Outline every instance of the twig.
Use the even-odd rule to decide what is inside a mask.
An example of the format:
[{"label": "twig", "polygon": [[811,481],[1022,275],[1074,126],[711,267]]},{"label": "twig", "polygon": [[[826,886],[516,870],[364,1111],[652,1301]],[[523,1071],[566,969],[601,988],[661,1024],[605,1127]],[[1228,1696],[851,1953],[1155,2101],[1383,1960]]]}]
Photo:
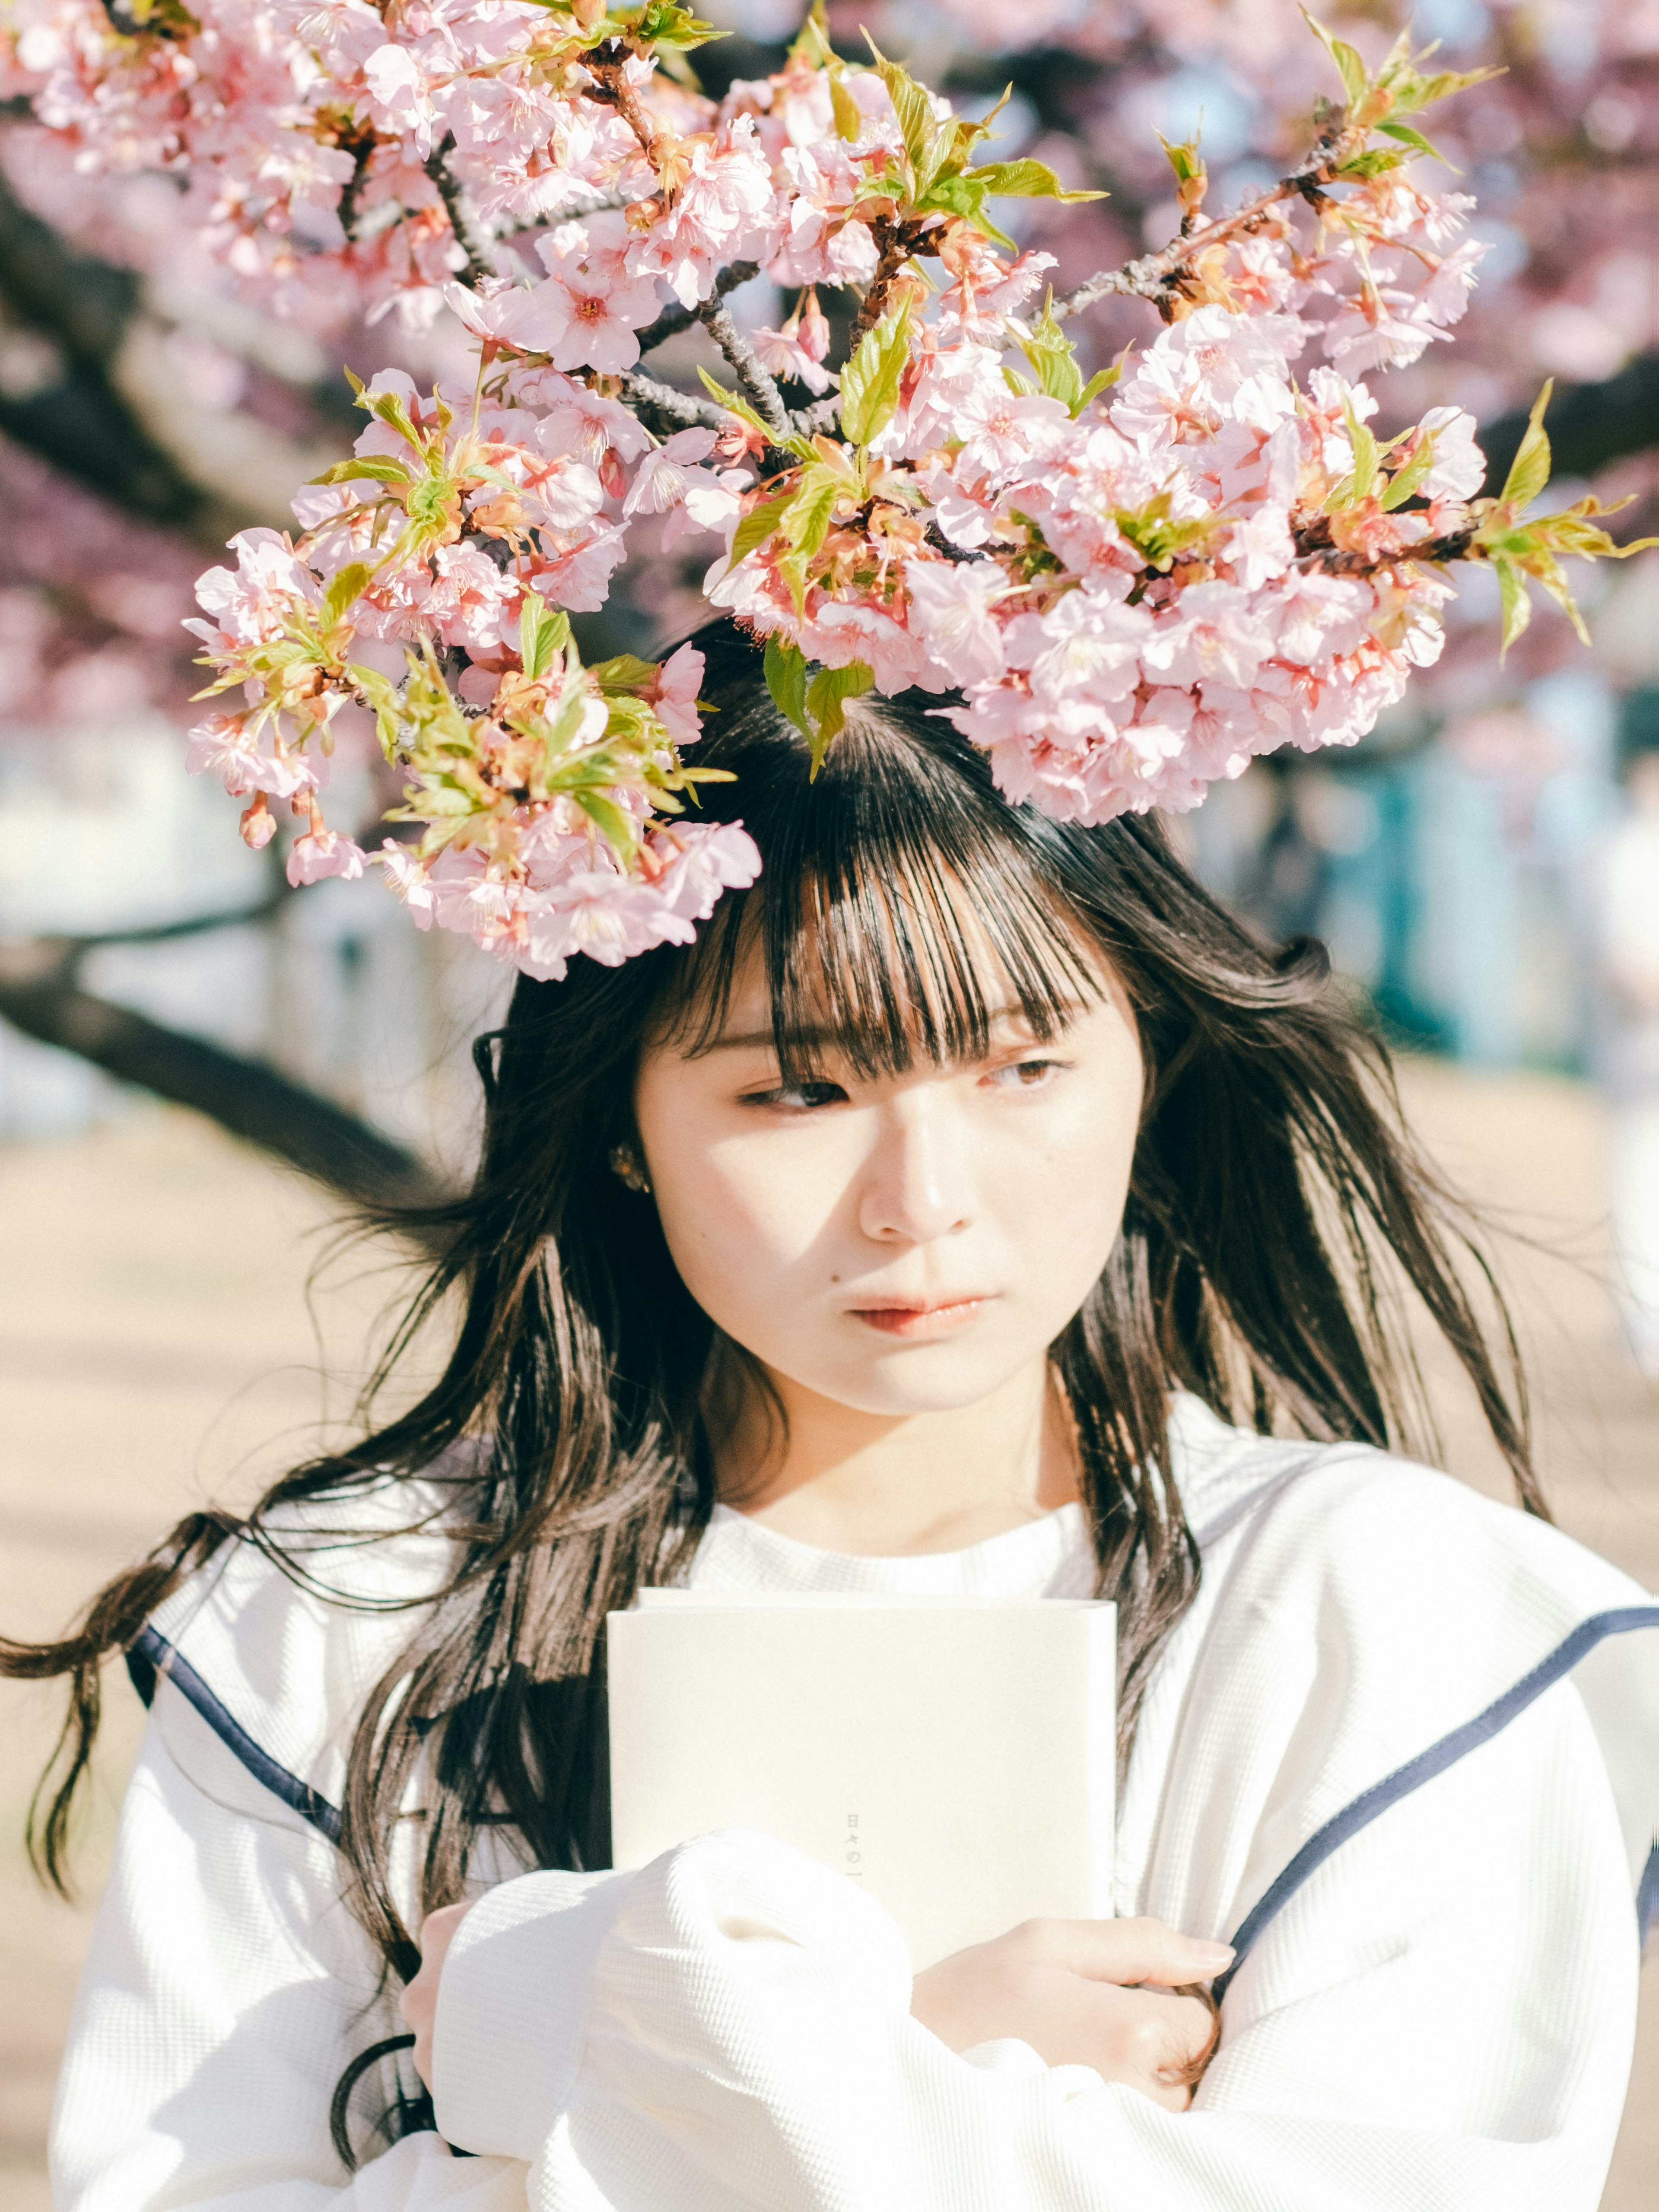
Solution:
[{"label": "twig", "polygon": [[462,190],[448,169],[446,157],[455,143],[452,136],[435,149],[424,164],[424,172],[437,189],[449,218],[453,234],[466,256],[465,283],[476,291],[485,279],[496,275],[486,237],[480,233]]},{"label": "twig", "polygon": [[1235,212],[1188,236],[1179,236],[1158,252],[1133,261],[1119,270],[1100,272],[1052,307],[1055,320],[1062,320],[1109,295],[1139,296],[1161,305],[1177,287],[1187,264],[1201,252],[1259,227],[1274,204],[1299,197],[1317,208],[1323,198],[1322,187],[1334,180],[1335,171],[1351,150],[1346,142],[1369,134],[1352,131],[1345,121],[1323,132],[1300,169]]},{"label": "twig", "polygon": [[647,375],[633,372],[623,378],[622,396],[626,404],[641,412],[647,428],[656,428],[664,422],[675,429],[697,426],[724,429],[732,420],[727,410],[711,400],[695,398]]},{"label": "twig", "polygon": [[745,337],[738,329],[727,308],[718,297],[700,305],[696,314],[719,346],[753,406],[775,439],[781,441],[789,434],[788,415],[775,382],[761,364]]},{"label": "twig", "polygon": [[343,189],[337,209],[338,218],[349,245],[357,243],[358,204],[367,177],[369,162],[380,143],[372,128],[363,129],[352,137],[343,133],[337,137],[337,147],[353,155],[353,173]]},{"label": "twig", "polygon": [[793,411],[788,417],[789,428],[797,435],[810,438],[822,432],[828,433],[837,428],[839,421],[840,398],[838,393],[833,393],[814,402],[805,408]]},{"label": "twig", "polygon": [[864,296],[850,336],[849,350],[855,350],[865,334],[877,324],[884,310],[887,295],[900,270],[918,247],[926,224],[895,224],[883,220],[870,225],[879,246],[877,269]]},{"label": "twig", "polygon": [[[686,330],[701,319],[701,307],[688,308],[677,304],[664,310],[655,321],[636,333],[641,355],[652,350],[669,338]],[[758,272],[758,263],[739,261],[718,272],[714,279],[714,295],[717,300],[753,278]]]}]

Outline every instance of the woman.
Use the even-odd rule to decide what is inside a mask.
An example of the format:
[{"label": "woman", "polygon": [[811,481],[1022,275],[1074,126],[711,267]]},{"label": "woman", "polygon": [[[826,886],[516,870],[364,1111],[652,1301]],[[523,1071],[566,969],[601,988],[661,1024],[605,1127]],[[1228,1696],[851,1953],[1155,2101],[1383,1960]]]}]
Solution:
[{"label": "woman", "polygon": [[[1270,957],[1202,895],[1148,822],[1066,828],[996,796],[981,756],[920,708],[863,702],[814,783],[743,639],[717,626],[701,636],[714,720],[705,804],[749,823],[766,862],[756,890],[725,898],[697,944],[520,988],[484,1071],[484,1158],[416,1319],[456,1298],[455,1350],[438,1384],[376,1435],[279,1483],[246,1523],[199,1515],[96,1602],[78,1637],[9,1660],[13,1672],[76,1672],[72,1784],[96,1723],[98,1662],[120,1648],[152,1711],[66,2061],[53,2152],[62,2212],[204,2204],[250,2212],[710,2208],[1441,2208],[1589,2212],[1609,2159],[1632,2053],[1638,1951],[1631,1908],[1659,1765],[1632,1695],[1659,1615],[1637,1586],[1544,1526],[1516,1387],[1505,1389],[1462,1282],[1456,1212],[1398,1128],[1382,1047],[1341,1009],[1316,946]],[[1119,1923],[1036,1923],[914,1978],[894,1926],[851,1886],[763,1836],[704,1837],[637,1874],[608,1873],[601,1626],[647,1583],[714,1589],[1106,1595],[1121,1622]],[[1532,1518],[1394,1455],[1415,1376],[1392,1327],[1403,1291],[1422,1301],[1472,1382]],[[1209,2009],[1182,1988],[1215,1978],[1222,2034],[1200,2087]],[[68,1785],[45,1835],[61,1850]]]}]

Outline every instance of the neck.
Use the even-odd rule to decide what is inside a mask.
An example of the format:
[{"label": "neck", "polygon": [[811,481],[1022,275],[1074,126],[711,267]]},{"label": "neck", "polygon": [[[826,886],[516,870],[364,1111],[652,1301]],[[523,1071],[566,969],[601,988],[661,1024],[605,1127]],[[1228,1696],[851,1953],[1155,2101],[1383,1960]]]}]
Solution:
[{"label": "neck", "polygon": [[963,1408],[894,1417],[863,1413],[819,1395],[769,1370],[768,1379],[783,1411],[781,1424],[759,1389],[747,1389],[717,1450],[717,1490],[721,1501],[786,1535],[823,1548],[871,1557],[916,1555],[963,1548],[1042,1516],[1077,1496],[1077,1456],[1071,1419],[1044,1358],[1023,1370],[989,1396]]}]

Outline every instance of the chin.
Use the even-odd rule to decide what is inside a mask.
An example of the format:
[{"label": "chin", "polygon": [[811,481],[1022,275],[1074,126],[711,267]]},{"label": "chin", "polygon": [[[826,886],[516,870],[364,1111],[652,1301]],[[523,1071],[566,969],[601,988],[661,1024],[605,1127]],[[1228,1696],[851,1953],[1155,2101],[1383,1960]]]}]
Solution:
[{"label": "chin", "polygon": [[1034,1355],[1024,1348],[1004,1359],[988,1358],[983,1347],[915,1346],[901,1352],[885,1351],[858,1371],[843,1370],[811,1386],[825,1396],[859,1412],[892,1418],[960,1411],[992,1395]]}]

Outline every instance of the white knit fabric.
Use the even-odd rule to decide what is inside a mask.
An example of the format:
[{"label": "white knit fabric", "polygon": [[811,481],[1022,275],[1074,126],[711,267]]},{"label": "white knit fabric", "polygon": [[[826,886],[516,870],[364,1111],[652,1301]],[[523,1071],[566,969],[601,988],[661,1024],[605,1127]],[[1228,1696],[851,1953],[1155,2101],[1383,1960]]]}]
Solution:
[{"label": "white knit fabric", "polygon": [[[341,1901],[338,1855],[252,1776],[169,1682],[159,1689],[82,1991],[53,2133],[59,2212],[1590,2212],[1599,2197],[1629,2070],[1637,1984],[1632,1875],[1651,1834],[1659,1765],[1659,1633],[1634,1632],[1346,1839],[1269,1923],[1227,1993],[1221,2051],[1183,2116],[1008,2041],[959,2058],[908,2017],[909,1966],[896,1928],[857,1888],[764,1836],[705,1837],[632,1875],[523,1873],[511,1838],[495,1835],[441,1983],[434,2061],[439,2122],[468,2160],[430,2135],[398,2143],[348,2180],[328,2143],[327,2104],[346,2061],[399,2026],[370,1947]],[[1646,1601],[1629,1580],[1566,1540],[1426,1471],[1354,1447],[1321,1451],[1239,1435],[1187,1399],[1177,1405],[1176,1471],[1205,1556],[1204,1589],[1159,1662],[1120,1810],[1118,1902],[1203,1936],[1230,1936],[1323,1821],[1505,1693],[1588,1618]],[[355,1705],[409,1631],[408,1614],[358,1613],[299,1587],[239,1546],[158,1615],[158,1626],[257,1742],[336,1802]],[[1089,1584],[1085,1531],[1074,1506],[958,1554],[896,1560],[839,1559],[719,1512],[693,1566],[698,1586],[1073,1595]],[[384,1600],[432,1586],[441,1538],[364,1546],[315,1520],[313,1574],[331,1587]],[[394,1850],[405,1895],[418,1846],[418,1803]],[[379,1510],[405,1518],[409,1486]]]}]

